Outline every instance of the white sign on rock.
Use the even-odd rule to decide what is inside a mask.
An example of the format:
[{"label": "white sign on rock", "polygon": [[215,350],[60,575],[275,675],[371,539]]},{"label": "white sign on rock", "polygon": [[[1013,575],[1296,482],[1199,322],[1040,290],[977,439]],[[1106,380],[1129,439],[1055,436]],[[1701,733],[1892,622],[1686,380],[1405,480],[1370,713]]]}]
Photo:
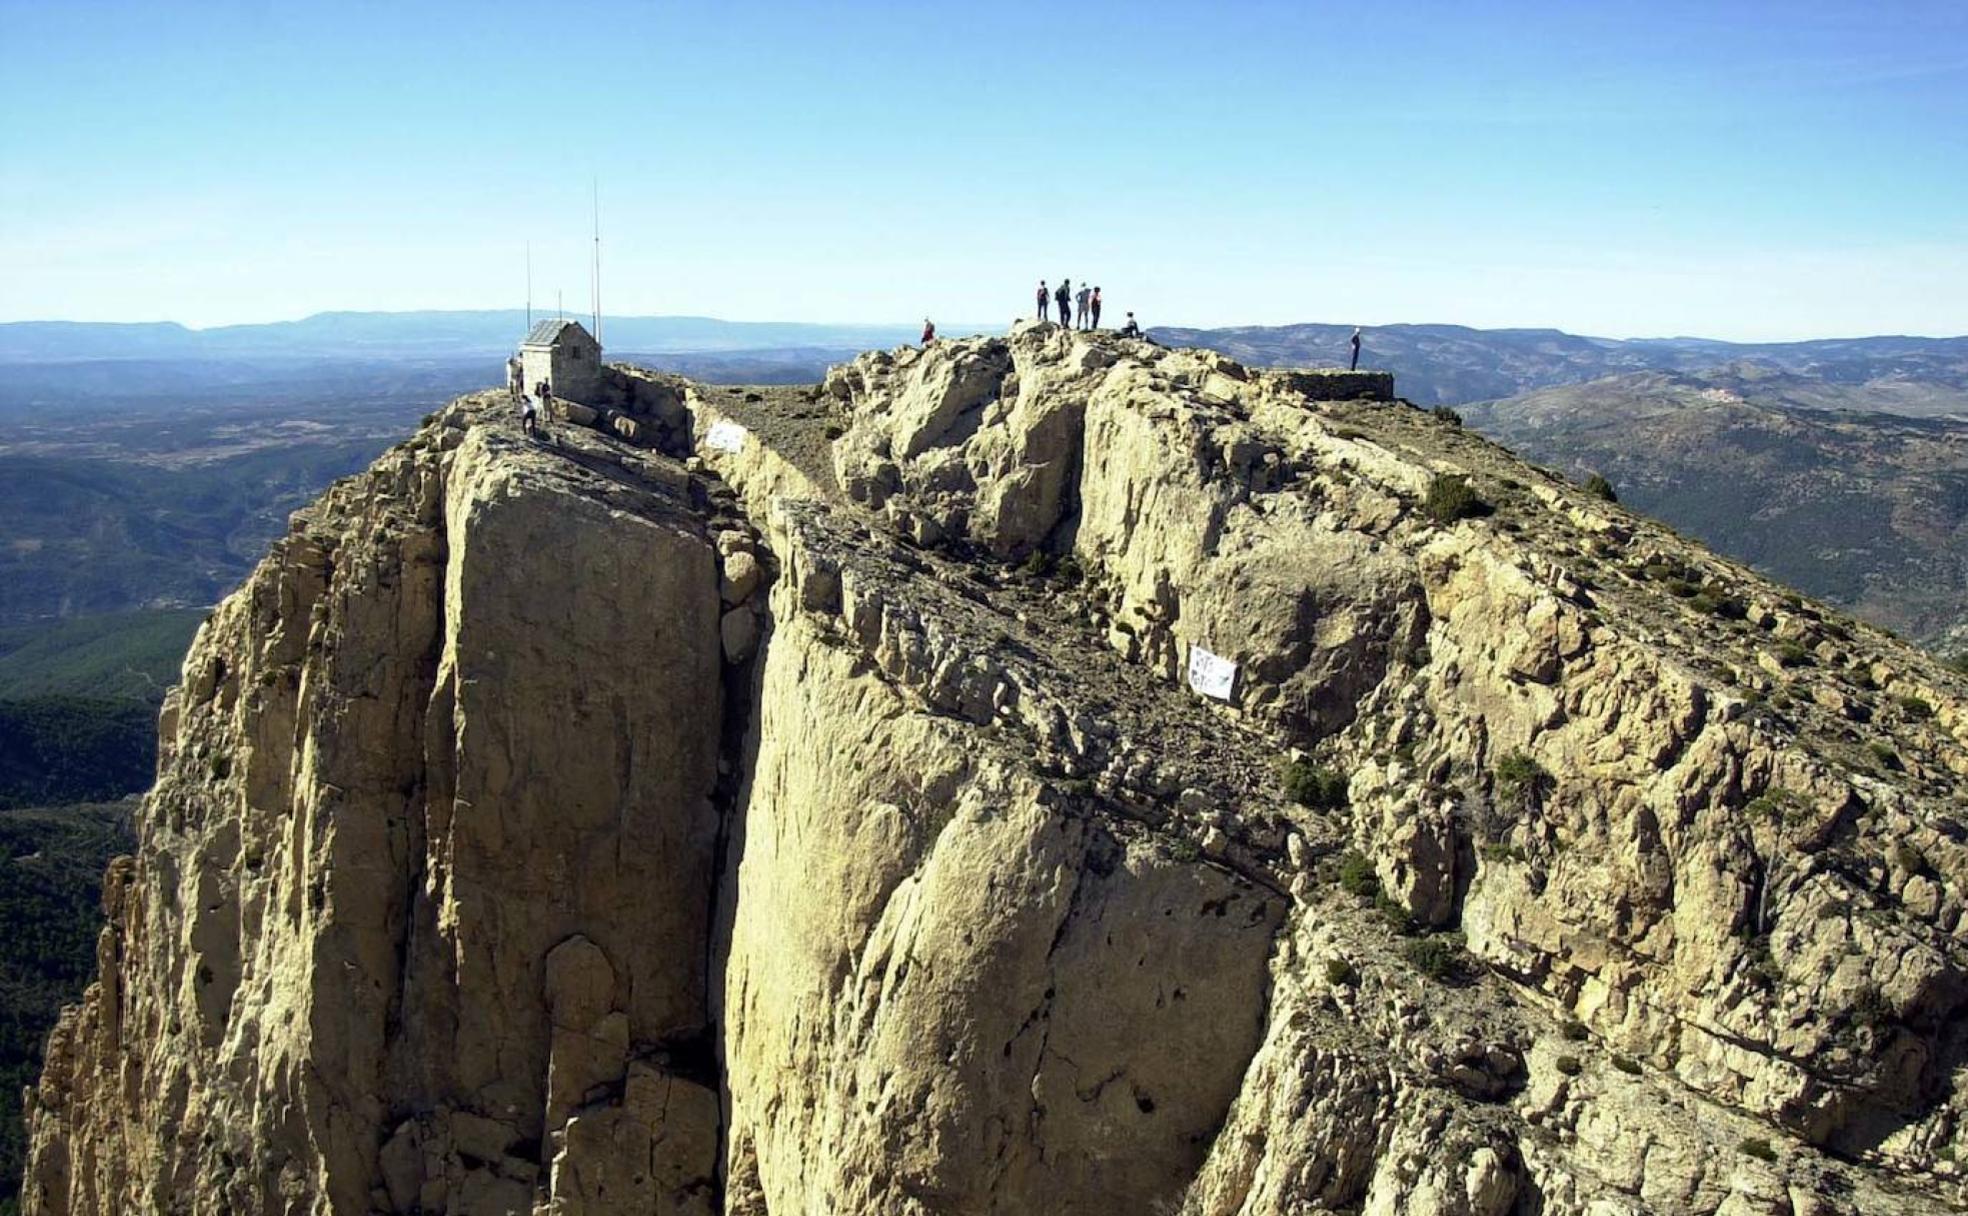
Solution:
[{"label": "white sign on rock", "polygon": [[718,421],[710,427],[703,440],[704,446],[713,450],[735,454],[742,451],[749,432],[737,422],[726,419]]},{"label": "white sign on rock", "polygon": [[1199,645],[1192,645],[1189,652],[1188,681],[1191,688],[1200,694],[1227,702],[1231,700],[1238,666],[1233,662],[1212,653]]}]

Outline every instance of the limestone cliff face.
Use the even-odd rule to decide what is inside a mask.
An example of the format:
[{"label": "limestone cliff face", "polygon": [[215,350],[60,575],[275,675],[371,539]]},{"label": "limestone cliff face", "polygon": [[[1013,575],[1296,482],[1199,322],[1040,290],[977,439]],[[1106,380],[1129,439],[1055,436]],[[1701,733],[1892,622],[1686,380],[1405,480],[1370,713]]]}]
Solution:
[{"label": "limestone cliff face", "polygon": [[[1928,1213],[1965,1202],[1963,810],[1968,702],[1934,664],[1407,406],[1323,403],[1300,377],[1111,337],[1029,326],[1010,336],[862,357],[810,392],[715,390],[619,368],[605,407],[565,409],[553,447],[526,444],[497,398],[467,398],[310,511],[204,630],[163,719],[164,755],[135,856],[111,868],[99,982],[59,1026],[30,1109],[29,1210],[333,1213],[1308,1213]],[[1195,646],[1238,664],[1231,703],[1200,698],[1182,679]],[[1462,477],[1489,512],[1456,520],[1422,507],[1439,478]]]}]

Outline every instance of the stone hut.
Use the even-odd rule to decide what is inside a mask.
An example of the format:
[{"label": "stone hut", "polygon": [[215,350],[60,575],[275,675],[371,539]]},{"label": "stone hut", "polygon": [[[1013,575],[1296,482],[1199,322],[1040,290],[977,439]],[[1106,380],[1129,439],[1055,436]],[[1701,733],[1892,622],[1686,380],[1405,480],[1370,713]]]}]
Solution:
[{"label": "stone hut", "polygon": [[556,319],[537,321],[519,348],[524,386],[529,391],[543,379],[549,382],[555,397],[578,402],[592,402],[601,386],[601,349],[595,338],[577,321]]}]

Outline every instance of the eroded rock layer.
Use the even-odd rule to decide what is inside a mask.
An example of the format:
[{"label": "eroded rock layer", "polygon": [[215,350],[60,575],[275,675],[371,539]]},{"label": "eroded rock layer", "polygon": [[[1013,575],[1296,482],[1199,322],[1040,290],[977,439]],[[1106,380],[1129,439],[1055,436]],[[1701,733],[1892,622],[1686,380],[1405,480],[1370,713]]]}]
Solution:
[{"label": "eroded rock layer", "polygon": [[[1962,1203],[1964,940],[1966,706],[1958,679],[1922,657],[1402,404],[1333,402],[1302,374],[1034,325],[1008,336],[861,357],[812,390],[718,390],[612,368],[605,408],[561,407],[552,444],[522,441],[502,398],[469,397],[312,509],[204,629],[163,719],[164,754],[135,855],[109,872],[100,980],[60,1024],[31,1107],[29,1210],[431,1214],[1180,1212],[1214,1216],[1942,1212]],[[1184,677],[1198,647],[1237,665],[1229,702],[1197,696]]]}]

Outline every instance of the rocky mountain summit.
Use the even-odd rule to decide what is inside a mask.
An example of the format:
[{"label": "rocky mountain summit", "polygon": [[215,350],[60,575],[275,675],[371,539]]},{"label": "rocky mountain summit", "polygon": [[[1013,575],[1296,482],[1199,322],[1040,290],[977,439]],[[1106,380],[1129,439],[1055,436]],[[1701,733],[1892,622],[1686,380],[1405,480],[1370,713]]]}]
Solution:
[{"label": "rocky mountain summit", "polygon": [[160,777],[139,818],[140,848],[108,871],[99,981],[58,1026],[31,1112],[26,1210],[39,1213],[1184,1213],[1192,1216],[1942,1213],[1968,1202],[1968,918],[1968,688],[1933,661],[1407,405],[1347,399],[1373,385],[1239,365],[1224,356],[1030,325],[1007,336],[861,356],[812,389],[718,389],[617,366],[607,402],[563,407],[553,446],[526,442],[503,395],[467,396],[310,510],[205,626],[163,714]]}]

